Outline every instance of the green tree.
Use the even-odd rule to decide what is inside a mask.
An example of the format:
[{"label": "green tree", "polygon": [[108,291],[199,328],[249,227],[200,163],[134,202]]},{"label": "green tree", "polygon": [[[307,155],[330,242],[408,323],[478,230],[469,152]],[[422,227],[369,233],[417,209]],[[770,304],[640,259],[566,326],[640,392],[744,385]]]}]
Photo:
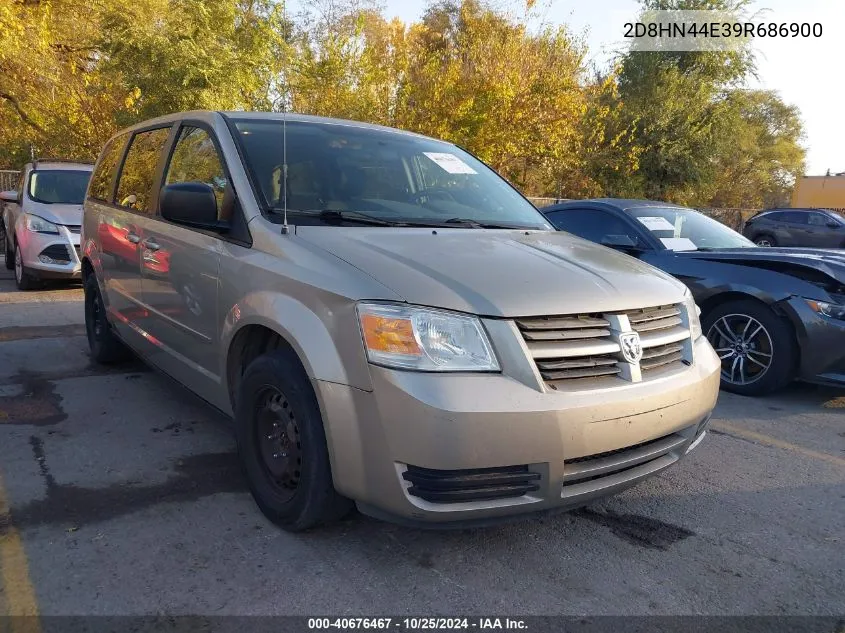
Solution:
[{"label": "green tree", "polygon": [[715,131],[714,166],[715,176],[713,190],[709,194],[709,206],[733,208],[763,208],[788,205],[794,183],[804,172],[805,151],[801,144],[803,128],[797,108],[784,103],[775,92],[761,90],[735,90],[728,94],[720,105]]}]

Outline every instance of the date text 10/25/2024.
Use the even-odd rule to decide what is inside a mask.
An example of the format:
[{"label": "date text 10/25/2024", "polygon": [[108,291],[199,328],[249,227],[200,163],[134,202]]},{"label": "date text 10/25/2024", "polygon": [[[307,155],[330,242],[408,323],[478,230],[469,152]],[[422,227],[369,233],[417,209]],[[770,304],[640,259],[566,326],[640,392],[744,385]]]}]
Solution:
[{"label": "date text 10/25/2024", "polygon": [[417,631],[478,630],[527,630],[528,626],[524,620],[516,618],[486,617],[469,618],[419,617],[385,618],[347,617],[339,618],[308,618],[308,630],[372,630]]}]

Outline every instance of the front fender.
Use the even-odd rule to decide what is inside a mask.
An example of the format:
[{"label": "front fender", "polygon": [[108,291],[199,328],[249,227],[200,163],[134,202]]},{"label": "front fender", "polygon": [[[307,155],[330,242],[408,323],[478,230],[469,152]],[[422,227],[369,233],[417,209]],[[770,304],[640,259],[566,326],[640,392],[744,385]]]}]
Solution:
[{"label": "front fender", "polygon": [[221,346],[228,352],[223,356],[220,375],[228,379],[226,368],[228,354],[235,337],[242,329],[251,325],[259,325],[274,331],[287,341],[297,353],[310,379],[343,384],[366,390],[372,390],[369,370],[358,325],[354,302],[338,298],[333,305],[321,304],[313,309],[290,296],[270,291],[260,291],[248,295],[234,305],[224,318],[221,331]]}]

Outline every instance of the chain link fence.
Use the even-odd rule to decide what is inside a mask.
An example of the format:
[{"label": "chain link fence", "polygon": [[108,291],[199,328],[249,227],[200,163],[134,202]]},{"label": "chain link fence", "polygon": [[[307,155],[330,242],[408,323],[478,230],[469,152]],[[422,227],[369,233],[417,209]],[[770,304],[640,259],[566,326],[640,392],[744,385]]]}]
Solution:
[{"label": "chain link fence", "polygon": [[14,190],[17,186],[18,180],[20,176],[20,172],[16,170],[0,170],[0,191]]},{"label": "chain link fence", "polygon": [[[719,221],[738,232],[742,232],[746,221],[760,210],[756,209],[727,208],[700,208],[699,211]],[[14,190],[17,186],[20,172],[15,170],[0,170],[0,191]],[[538,208],[569,201],[571,199],[527,196],[528,200]],[[5,236],[1,222],[0,224],[0,256],[4,252],[3,248]]]},{"label": "chain link fence", "polygon": [[[20,172],[16,170],[0,170],[0,191],[5,191],[17,189]],[[0,256],[1,258],[5,252],[5,234],[4,223],[0,221]],[[0,200],[0,211],[2,211],[2,207],[4,203]],[[2,219],[2,214],[0,214],[0,220]]]}]

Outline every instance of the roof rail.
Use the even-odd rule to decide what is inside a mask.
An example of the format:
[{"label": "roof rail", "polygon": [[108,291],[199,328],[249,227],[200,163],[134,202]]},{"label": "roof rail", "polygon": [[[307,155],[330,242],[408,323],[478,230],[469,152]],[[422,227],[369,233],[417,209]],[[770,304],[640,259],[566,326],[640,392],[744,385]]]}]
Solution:
[{"label": "roof rail", "polygon": [[77,159],[57,158],[39,158],[32,161],[33,165],[36,166],[40,163],[77,163],[82,164],[93,165],[93,161]]}]

